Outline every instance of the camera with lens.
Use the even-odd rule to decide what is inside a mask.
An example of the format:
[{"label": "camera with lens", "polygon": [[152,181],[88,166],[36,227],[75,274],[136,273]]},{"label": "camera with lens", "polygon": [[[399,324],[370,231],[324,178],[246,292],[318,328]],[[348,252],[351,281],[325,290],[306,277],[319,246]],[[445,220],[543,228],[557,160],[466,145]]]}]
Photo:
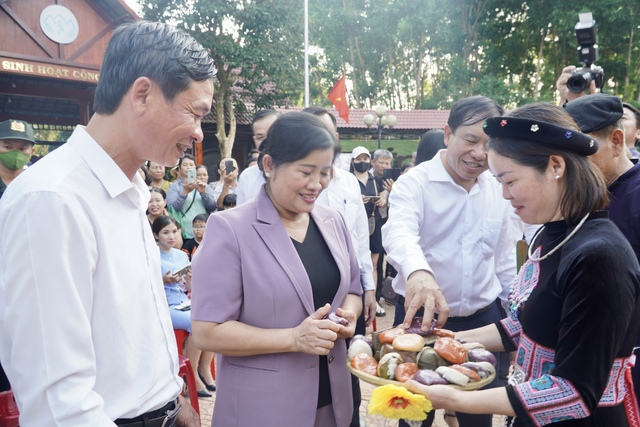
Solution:
[{"label": "camera with lens", "polygon": [[604,82],[604,73],[603,68],[594,64],[598,59],[598,42],[596,22],[593,18],[592,13],[579,13],[579,21],[575,27],[576,36],[579,44],[578,51],[578,60],[585,65],[581,68],[576,68],[567,82],[567,86],[570,91],[577,93],[583,92],[588,87],[593,80],[597,89],[602,89]]}]

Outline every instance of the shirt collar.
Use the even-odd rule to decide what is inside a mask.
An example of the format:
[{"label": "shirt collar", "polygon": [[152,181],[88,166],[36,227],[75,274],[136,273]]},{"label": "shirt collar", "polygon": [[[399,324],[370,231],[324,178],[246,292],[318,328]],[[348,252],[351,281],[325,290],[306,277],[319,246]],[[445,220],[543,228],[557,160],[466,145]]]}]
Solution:
[{"label": "shirt collar", "polygon": [[[458,185],[453,179],[449,173],[445,168],[440,155],[443,150],[440,150],[429,163],[430,163],[429,178],[428,176],[429,181],[440,182],[449,182],[454,185]],[[486,171],[479,175],[476,181],[469,192],[469,194],[475,194],[475,192],[479,191],[487,185],[487,180],[491,178],[489,175],[490,171]]]},{"label": "shirt collar", "polygon": [[86,130],[84,126],[77,126],[67,143],[73,146],[86,163],[109,194],[113,198],[134,188],[150,197],[148,193],[146,185],[138,173],[135,174],[133,180],[130,180],[113,160]]}]

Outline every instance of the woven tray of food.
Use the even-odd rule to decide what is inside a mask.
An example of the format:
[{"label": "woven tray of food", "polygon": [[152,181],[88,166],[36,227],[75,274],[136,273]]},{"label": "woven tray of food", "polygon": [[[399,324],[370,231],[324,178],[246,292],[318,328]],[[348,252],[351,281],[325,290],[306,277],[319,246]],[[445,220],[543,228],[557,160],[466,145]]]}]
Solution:
[{"label": "woven tray of food", "polygon": [[493,354],[478,343],[467,343],[456,340],[450,332],[432,327],[427,333],[420,330],[421,318],[415,318],[410,328],[405,329],[401,327],[375,332],[370,336],[357,335],[353,337],[348,354],[348,367],[351,373],[364,381],[374,385],[399,384],[411,379],[426,385],[444,384],[463,390],[475,390],[483,387],[492,382],[496,374],[495,368],[496,360]]}]

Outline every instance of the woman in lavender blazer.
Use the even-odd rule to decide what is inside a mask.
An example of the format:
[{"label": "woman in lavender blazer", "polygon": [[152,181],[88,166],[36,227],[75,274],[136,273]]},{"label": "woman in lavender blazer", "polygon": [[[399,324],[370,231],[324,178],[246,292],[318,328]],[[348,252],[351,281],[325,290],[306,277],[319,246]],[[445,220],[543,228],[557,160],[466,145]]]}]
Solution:
[{"label": "woman in lavender blazer", "polygon": [[[359,267],[344,220],[335,210],[314,205],[318,195],[329,183],[332,163],[338,151],[336,141],[317,117],[306,113],[289,113],[279,118],[271,127],[259,160],[267,182],[257,197],[234,209],[214,214],[209,219],[205,236],[193,260],[192,305],[193,334],[197,347],[221,355],[217,364],[217,393],[212,425],[222,427],[281,426],[314,427],[348,426],[352,417],[351,379],[347,368],[345,339],[353,336],[356,320],[361,310],[361,289]],[[349,326],[343,326],[324,318],[331,311],[350,321]]]}]

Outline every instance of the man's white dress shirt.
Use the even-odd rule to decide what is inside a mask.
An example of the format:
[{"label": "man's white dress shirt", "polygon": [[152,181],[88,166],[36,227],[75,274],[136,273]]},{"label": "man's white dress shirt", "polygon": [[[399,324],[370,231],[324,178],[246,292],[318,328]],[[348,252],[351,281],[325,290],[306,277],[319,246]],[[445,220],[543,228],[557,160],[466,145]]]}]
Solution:
[{"label": "man's white dress shirt", "polygon": [[515,243],[522,235],[523,225],[507,201],[503,199],[500,185],[488,171],[481,174],[469,192],[454,182],[441,161],[442,150],[432,160],[414,167],[395,182],[389,196],[389,219],[382,229],[382,237],[388,260],[399,271],[392,284],[397,293],[405,296],[405,284],[411,273],[420,269],[433,273],[450,308],[450,316],[468,316],[492,303],[498,297],[506,301],[510,286],[516,274]]},{"label": "man's white dress shirt", "polygon": [[113,419],[130,418],[163,406],[181,392],[182,381],[178,375],[176,345],[160,271],[160,256],[145,214],[150,192],[137,173],[131,182],[116,164],[80,125],[66,144],[45,157],[11,183],[0,202],[0,358],[10,380],[21,413],[20,424],[26,426],[113,426]]},{"label": "man's white dress shirt", "polygon": [[252,165],[241,173],[238,179],[238,184],[235,191],[236,197],[236,204],[240,205],[256,196],[265,182],[265,179],[263,173],[257,165]]},{"label": "man's white dress shirt", "polygon": [[317,203],[334,209],[341,213],[351,236],[352,243],[357,254],[362,283],[364,291],[372,290],[376,288],[373,278],[373,268],[369,246],[369,236],[368,221],[357,178],[351,173],[334,166],[333,171],[333,177],[328,186],[318,197]]}]

